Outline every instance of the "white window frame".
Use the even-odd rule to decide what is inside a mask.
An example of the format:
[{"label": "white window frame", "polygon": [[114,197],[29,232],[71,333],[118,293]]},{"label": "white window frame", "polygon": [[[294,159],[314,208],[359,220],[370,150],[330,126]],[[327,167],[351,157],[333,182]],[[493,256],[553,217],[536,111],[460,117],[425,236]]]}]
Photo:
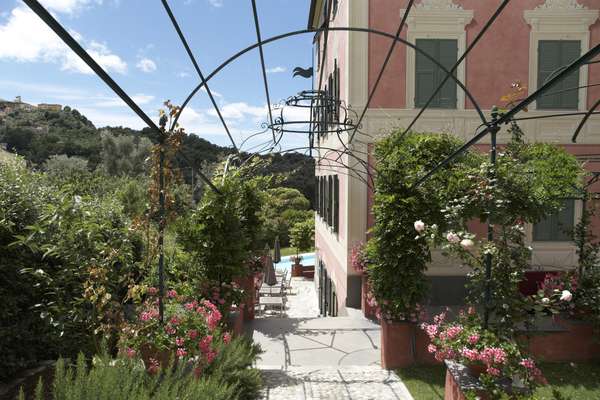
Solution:
[{"label": "white window frame", "polygon": [[[466,32],[465,27],[473,20],[474,10],[466,10],[448,0],[424,0],[412,9],[407,20],[407,41],[415,45],[417,39],[452,39],[457,40],[458,49],[457,60],[466,51]],[[415,91],[416,55],[413,49],[407,48],[406,57],[406,108],[415,109]],[[465,110],[465,92],[457,86],[457,99],[456,110]],[[465,59],[458,67],[456,71],[457,78],[464,84],[466,80]],[[400,11],[400,18],[404,15],[405,11],[404,9]]]},{"label": "white window frame", "polygon": [[[589,49],[590,27],[598,18],[599,10],[590,10],[581,5],[575,0],[548,0],[534,9],[524,11],[524,18],[531,27],[530,31],[529,62],[529,74],[528,81],[529,93],[533,93],[538,87],[538,61],[538,53],[539,41],[546,40],[575,40],[581,42],[581,54],[585,54]],[[578,110],[583,111],[587,109],[587,90],[578,90]],[[588,66],[583,66],[579,71],[579,86],[584,86],[588,84]],[[533,102],[530,109],[537,109],[537,102]]]}]

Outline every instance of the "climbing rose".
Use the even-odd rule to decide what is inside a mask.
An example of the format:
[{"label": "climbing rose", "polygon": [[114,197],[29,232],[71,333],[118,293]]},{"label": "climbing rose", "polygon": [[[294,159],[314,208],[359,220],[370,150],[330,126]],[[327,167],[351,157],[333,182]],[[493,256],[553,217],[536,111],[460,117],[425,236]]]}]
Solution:
[{"label": "climbing rose", "polygon": [[561,301],[565,301],[569,302],[572,300],[573,296],[571,292],[567,290],[563,290],[561,295],[560,298]]},{"label": "climbing rose", "polygon": [[420,233],[424,231],[425,229],[425,224],[423,221],[419,220],[418,220],[414,222],[414,227],[416,231]]},{"label": "climbing rose", "polygon": [[457,233],[452,232],[448,232],[446,236],[446,238],[448,241],[449,242],[455,244],[460,242],[460,238]]},{"label": "climbing rose", "polygon": [[167,292],[167,296],[170,298],[175,298],[177,296],[177,292],[174,290],[170,290]]},{"label": "climbing rose", "polygon": [[223,337],[223,341],[225,344],[229,344],[231,340],[231,336],[230,333],[226,332]]},{"label": "climbing rose", "polygon": [[187,351],[186,350],[182,348],[178,348],[176,352],[176,355],[180,358],[185,357],[187,355]]},{"label": "climbing rose", "polygon": [[429,353],[433,353],[437,352],[437,347],[435,345],[431,344],[429,344],[428,347],[428,351]]},{"label": "climbing rose", "polygon": [[470,239],[462,239],[464,240],[460,241],[460,245],[466,250],[471,248],[474,246],[474,242]]},{"label": "climbing rose", "polygon": [[475,334],[471,335],[470,335],[468,339],[468,342],[473,345],[474,344],[476,344],[479,340],[479,335]]}]

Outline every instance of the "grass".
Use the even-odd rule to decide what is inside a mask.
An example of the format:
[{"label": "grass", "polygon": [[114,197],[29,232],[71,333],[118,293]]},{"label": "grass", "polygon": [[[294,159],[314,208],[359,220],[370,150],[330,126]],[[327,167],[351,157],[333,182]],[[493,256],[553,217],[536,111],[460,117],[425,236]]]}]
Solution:
[{"label": "grass", "polygon": [[[539,387],[531,398],[533,400],[585,400],[600,399],[600,363],[570,363],[553,364],[541,364],[541,368],[549,382],[549,386]],[[443,400],[444,396],[445,370],[444,366],[417,366],[396,371],[405,384],[415,400]]]},{"label": "grass", "polygon": [[[285,247],[281,248],[281,255],[282,257],[287,256],[296,255],[296,249],[293,247]],[[312,249],[309,251],[306,252],[312,252],[315,250],[313,249]],[[305,252],[300,252],[303,253]]]},{"label": "grass", "polygon": [[445,366],[439,366],[418,366],[397,370],[398,374],[415,400],[444,400]]}]

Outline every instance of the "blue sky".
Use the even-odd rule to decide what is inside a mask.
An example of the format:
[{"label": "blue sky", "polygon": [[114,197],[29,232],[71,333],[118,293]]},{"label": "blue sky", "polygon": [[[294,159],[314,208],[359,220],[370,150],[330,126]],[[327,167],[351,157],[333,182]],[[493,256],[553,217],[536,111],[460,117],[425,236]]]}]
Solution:
[{"label": "blue sky", "polygon": [[[137,102],[146,113],[155,119],[163,101],[168,99],[179,105],[198,82],[198,78],[159,0],[41,0],[42,4],[69,30],[90,53]],[[120,101],[20,0],[0,0],[0,98],[11,100],[19,94],[28,103],[58,103],[77,108],[98,126],[117,125],[141,128],[144,123]],[[183,29],[204,73],[208,74],[232,54],[256,42],[251,0],[170,0],[170,4]],[[209,82],[237,142],[250,133],[259,131],[261,122],[268,120],[258,52],[254,50],[240,58],[217,75]],[[264,46],[272,103],[311,87],[311,80],[291,77],[291,70],[297,66],[311,66],[311,35],[305,34]],[[263,38],[306,27],[310,0],[257,0]],[[182,124],[187,130],[218,144],[225,145],[229,142],[205,93],[201,92],[194,99],[189,110],[182,117]],[[306,139],[298,135],[286,137],[287,147],[306,143]]]}]

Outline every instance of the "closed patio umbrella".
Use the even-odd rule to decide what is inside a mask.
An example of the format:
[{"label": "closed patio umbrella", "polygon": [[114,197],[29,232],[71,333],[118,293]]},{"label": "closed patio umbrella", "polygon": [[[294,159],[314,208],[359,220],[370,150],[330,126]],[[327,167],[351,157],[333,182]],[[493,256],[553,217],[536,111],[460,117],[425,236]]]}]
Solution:
[{"label": "closed patio umbrella", "polygon": [[281,260],[281,251],[279,238],[280,237],[276,236],[274,246],[274,253],[273,262],[275,263],[279,263]]},{"label": "closed patio umbrella", "polygon": [[277,280],[273,263],[273,261],[270,255],[267,255],[266,259],[265,260],[264,271],[265,275],[264,279],[264,283],[270,286],[277,284]]}]

